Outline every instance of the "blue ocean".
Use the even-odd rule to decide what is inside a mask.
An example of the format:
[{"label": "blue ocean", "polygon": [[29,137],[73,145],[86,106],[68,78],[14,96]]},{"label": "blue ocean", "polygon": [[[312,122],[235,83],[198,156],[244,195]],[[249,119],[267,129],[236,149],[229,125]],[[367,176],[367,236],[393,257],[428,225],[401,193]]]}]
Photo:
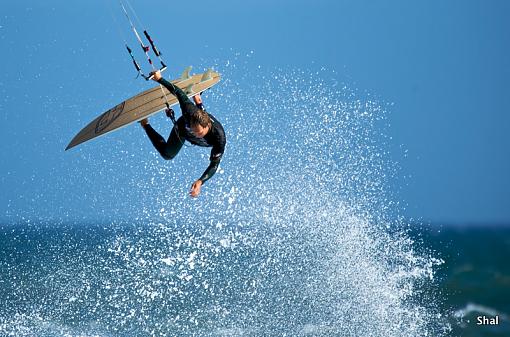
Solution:
[{"label": "blue ocean", "polygon": [[[434,226],[414,232],[418,242],[434,249],[436,256],[440,256],[445,262],[436,274],[441,291],[443,312],[447,313],[452,330],[450,335],[467,337],[504,336],[510,336],[510,266],[507,259],[510,254],[510,227],[489,225],[481,226],[461,226],[457,225],[438,228]],[[490,322],[495,316],[499,317],[497,325]],[[484,316],[486,324],[480,324],[479,318],[483,321]]]},{"label": "blue ocean", "polygon": [[[231,229],[197,230],[168,227],[162,224],[124,224],[115,225],[20,224],[1,227],[1,336],[391,336],[509,336],[508,318],[510,290],[508,283],[509,268],[506,259],[510,249],[510,230],[449,228],[427,234],[427,244],[437,247],[445,262],[433,279],[429,267],[434,261],[406,261],[406,268],[386,272],[383,265],[370,265],[371,257],[362,246],[366,241],[350,243],[348,260],[339,251],[347,239],[339,240],[337,246],[305,240],[307,234],[294,231],[283,233],[242,233]],[[499,326],[478,326],[475,317],[499,315],[501,322]]]},{"label": "blue ocean", "polygon": [[[217,175],[208,181],[200,198],[191,200],[187,194],[192,178],[199,175],[208,162],[208,151],[188,146],[171,162],[162,161],[156,154],[145,156],[153,148],[138,127],[132,127],[80,147],[55,165],[55,175],[40,178],[48,187],[32,198],[48,206],[48,215],[13,209],[0,228],[0,336],[76,337],[81,336],[344,336],[376,337],[445,336],[509,336],[510,272],[507,260],[510,252],[510,231],[505,229],[466,228],[412,224],[402,217],[393,187],[398,181],[398,163],[391,159],[388,148],[387,111],[390,105],[335,81],[335,75],[324,69],[315,72],[283,69],[269,71],[238,62],[219,63],[216,68],[225,75],[221,90],[212,90],[204,95],[208,109],[222,122],[227,133],[227,150]],[[478,315],[500,316],[499,326],[476,326]],[[151,120],[157,129],[170,131],[170,124],[163,116]],[[95,174],[80,174],[86,169]]]}]

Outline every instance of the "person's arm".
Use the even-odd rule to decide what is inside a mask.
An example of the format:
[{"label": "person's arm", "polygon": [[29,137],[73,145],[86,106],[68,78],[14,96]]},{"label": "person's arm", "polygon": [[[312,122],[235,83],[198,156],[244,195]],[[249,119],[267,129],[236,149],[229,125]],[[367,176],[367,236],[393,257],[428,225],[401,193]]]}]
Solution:
[{"label": "person's arm", "polygon": [[218,159],[211,159],[209,166],[206,169],[202,175],[199,179],[201,182],[202,180],[202,184],[204,183],[212,177],[216,172],[220,162],[220,161],[219,157]]},{"label": "person's arm", "polygon": [[193,105],[192,101],[188,98],[187,94],[180,88],[162,77],[160,71],[156,71],[153,75],[153,80],[164,86],[166,89],[178,99],[180,105],[184,105],[189,104]]},{"label": "person's arm", "polygon": [[217,143],[211,150],[210,163],[200,178],[192,184],[190,194],[192,197],[196,197],[200,194],[201,188],[204,182],[210,179],[216,172],[222,157],[224,150],[226,142],[225,136],[222,129],[218,134]]},{"label": "person's arm", "polygon": [[200,194],[201,188],[204,182],[211,178],[215,173],[216,172],[220,162],[220,158],[216,160],[211,160],[210,164],[209,165],[205,171],[199,179],[193,183],[190,192],[191,197],[196,197]]},{"label": "person's arm", "polygon": [[169,90],[171,94],[172,94],[178,98],[180,104],[193,104],[184,91],[180,88],[167,80],[163,78],[160,78],[157,82],[159,83]]}]

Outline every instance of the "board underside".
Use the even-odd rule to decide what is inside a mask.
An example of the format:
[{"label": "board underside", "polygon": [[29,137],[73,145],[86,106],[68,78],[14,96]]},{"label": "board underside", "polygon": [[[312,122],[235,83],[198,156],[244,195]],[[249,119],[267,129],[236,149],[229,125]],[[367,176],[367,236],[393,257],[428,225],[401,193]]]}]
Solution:
[{"label": "board underside", "polygon": [[[80,144],[121,128],[150,116],[166,108],[166,102],[171,106],[178,104],[178,99],[162,86],[158,85],[122,102],[99,116],[91,122],[85,127],[74,137],[66,148],[67,150]],[[191,97],[213,86],[218,83],[220,79],[220,74],[210,70],[206,73],[193,75],[186,78],[181,78],[171,81],[174,84],[184,90]]]}]

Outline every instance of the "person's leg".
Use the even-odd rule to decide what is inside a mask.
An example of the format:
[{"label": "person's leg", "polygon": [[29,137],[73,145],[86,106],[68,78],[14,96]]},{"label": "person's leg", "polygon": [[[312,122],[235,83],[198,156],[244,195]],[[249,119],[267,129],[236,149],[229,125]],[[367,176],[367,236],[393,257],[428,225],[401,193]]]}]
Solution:
[{"label": "person's leg", "polygon": [[147,134],[153,145],[160,154],[165,160],[170,160],[174,158],[180,150],[184,142],[184,138],[179,135],[179,129],[177,125],[178,124],[174,125],[167,141],[165,141],[163,137],[154,130],[150,124],[147,124],[143,127]]}]

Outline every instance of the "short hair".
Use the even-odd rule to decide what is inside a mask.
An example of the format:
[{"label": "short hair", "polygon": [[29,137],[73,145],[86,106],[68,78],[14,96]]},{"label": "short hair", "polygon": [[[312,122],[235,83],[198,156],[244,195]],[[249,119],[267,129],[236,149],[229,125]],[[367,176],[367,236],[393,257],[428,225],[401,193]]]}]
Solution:
[{"label": "short hair", "polygon": [[191,114],[190,121],[190,126],[195,126],[199,125],[205,128],[206,127],[210,127],[212,123],[208,113],[201,109],[198,109],[198,110]]}]

